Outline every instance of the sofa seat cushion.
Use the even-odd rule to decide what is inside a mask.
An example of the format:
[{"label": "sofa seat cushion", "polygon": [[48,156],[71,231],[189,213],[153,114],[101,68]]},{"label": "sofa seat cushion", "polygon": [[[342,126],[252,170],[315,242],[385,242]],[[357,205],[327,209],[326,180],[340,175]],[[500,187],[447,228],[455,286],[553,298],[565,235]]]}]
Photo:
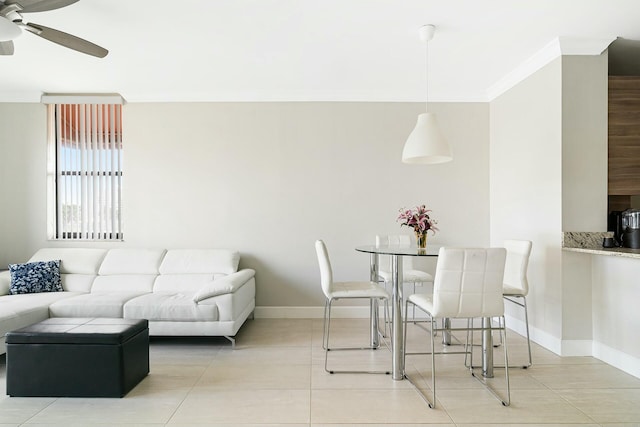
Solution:
[{"label": "sofa seat cushion", "polygon": [[49,311],[47,306],[33,307],[18,311],[14,310],[6,304],[2,304],[0,307],[0,349],[3,353],[5,351],[4,344],[5,336],[7,332],[21,328],[46,319],[49,317]]},{"label": "sofa seat cushion", "polygon": [[5,295],[0,298],[0,307],[4,307],[9,308],[17,313],[37,307],[42,307],[46,308],[51,304],[67,299],[83,295],[83,293],[77,292],[54,292],[30,294]]},{"label": "sofa seat cushion", "polygon": [[214,304],[198,304],[193,301],[193,294],[189,293],[153,293],[140,296],[127,302],[124,307],[124,319],[147,319],[151,321],[218,321],[218,307]]},{"label": "sofa seat cushion", "polygon": [[123,307],[126,302],[142,294],[139,292],[122,292],[114,293],[94,292],[96,293],[84,294],[56,302],[50,305],[49,309],[51,317],[86,317],[123,318]]},{"label": "sofa seat cushion", "polygon": [[[54,293],[24,294],[14,295],[7,295],[0,297],[0,336],[3,338],[6,333],[49,318],[49,305],[55,302],[65,299],[74,297],[83,294],[75,292],[56,292]],[[0,343],[0,351],[4,351],[3,347]]]}]

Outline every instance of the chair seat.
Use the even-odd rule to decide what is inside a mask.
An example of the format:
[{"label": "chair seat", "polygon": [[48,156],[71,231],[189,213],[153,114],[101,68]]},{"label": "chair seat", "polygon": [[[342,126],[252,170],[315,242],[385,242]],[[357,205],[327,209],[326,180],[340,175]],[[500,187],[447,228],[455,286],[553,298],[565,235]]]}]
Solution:
[{"label": "chair seat", "polygon": [[503,295],[506,296],[522,297],[526,296],[526,294],[522,289],[510,286],[504,283],[503,288]]},{"label": "chair seat", "polygon": [[413,294],[409,296],[408,301],[409,301],[417,306],[427,313],[433,313],[433,298],[432,294]]},{"label": "chair seat", "polygon": [[330,297],[335,299],[342,298],[390,298],[389,293],[375,282],[334,282],[331,288]]},{"label": "chair seat", "polygon": [[[403,282],[433,282],[433,276],[426,272],[419,270],[410,269],[403,271]],[[379,271],[379,276],[386,282],[392,282],[392,274],[387,271]]]}]

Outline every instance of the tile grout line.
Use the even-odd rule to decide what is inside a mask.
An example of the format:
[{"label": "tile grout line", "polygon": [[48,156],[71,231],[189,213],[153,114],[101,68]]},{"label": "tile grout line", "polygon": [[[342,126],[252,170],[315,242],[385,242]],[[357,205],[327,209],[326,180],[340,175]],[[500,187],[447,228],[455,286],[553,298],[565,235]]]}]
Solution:
[{"label": "tile grout line", "polygon": [[216,347],[214,353],[209,362],[209,363],[194,383],[189,389],[189,390],[185,395],[180,402],[172,412],[164,424],[165,426],[169,426],[173,418],[177,412],[181,407],[194,389],[198,383],[203,377],[206,372],[212,365],[214,363],[215,357],[219,352],[220,348]]},{"label": "tile grout line", "polygon": [[27,425],[30,420],[31,420],[46,409],[48,408],[60,399],[59,397],[57,398],[55,398],[47,405],[25,420],[24,422],[18,424],[21,426],[24,425]]}]

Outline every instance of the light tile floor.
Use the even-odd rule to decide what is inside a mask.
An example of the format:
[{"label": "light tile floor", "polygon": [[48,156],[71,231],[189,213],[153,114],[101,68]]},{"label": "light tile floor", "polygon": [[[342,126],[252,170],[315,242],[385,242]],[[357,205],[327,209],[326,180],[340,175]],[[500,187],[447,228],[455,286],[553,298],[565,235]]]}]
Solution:
[{"label": "light tile floor", "polygon": [[[150,348],[151,374],[124,398],[0,398],[0,426],[183,426],[317,426],[356,425],[361,427],[386,426],[510,426],[607,426],[640,426],[640,380],[593,358],[562,358],[534,344],[534,366],[526,370],[511,369],[512,406],[504,407],[464,369],[462,355],[439,356],[437,360],[437,409],[429,409],[416,389],[407,381],[393,381],[389,375],[328,374],[323,370],[322,321],[303,319],[259,319],[248,321],[239,332],[235,351],[225,339],[153,338]],[[332,367],[345,369],[390,369],[391,354],[383,348],[376,351],[331,353]],[[368,321],[359,319],[333,320],[332,345],[366,345],[368,341]],[[430,394],[430,363],[426,356],[409,356],[406,369],[420,388]],[[523,363],[526,357],[526,342],[521,336],[510,332],[508,343],[511,363]],[[408,335],[409,350],[428,349],[428,335],[413,325]],[[501,391],[505,387],[504,370],[496,369],[492,385]],[[6,365],[3,356],[0,360],[0,390],[4,395]],[[495,363],[502,359],[502,348],[496,348]]]}]

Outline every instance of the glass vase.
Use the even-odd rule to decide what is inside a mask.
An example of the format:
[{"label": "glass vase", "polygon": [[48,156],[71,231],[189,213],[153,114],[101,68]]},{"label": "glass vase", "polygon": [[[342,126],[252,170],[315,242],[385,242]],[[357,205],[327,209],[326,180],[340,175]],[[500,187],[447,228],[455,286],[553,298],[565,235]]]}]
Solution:
[{"label": "glass vase", "polygon": [[425,232],[415,232],[416,239],[417,245],[418,248],[422,249],[426,248],[427,240],[427,233]]}]

